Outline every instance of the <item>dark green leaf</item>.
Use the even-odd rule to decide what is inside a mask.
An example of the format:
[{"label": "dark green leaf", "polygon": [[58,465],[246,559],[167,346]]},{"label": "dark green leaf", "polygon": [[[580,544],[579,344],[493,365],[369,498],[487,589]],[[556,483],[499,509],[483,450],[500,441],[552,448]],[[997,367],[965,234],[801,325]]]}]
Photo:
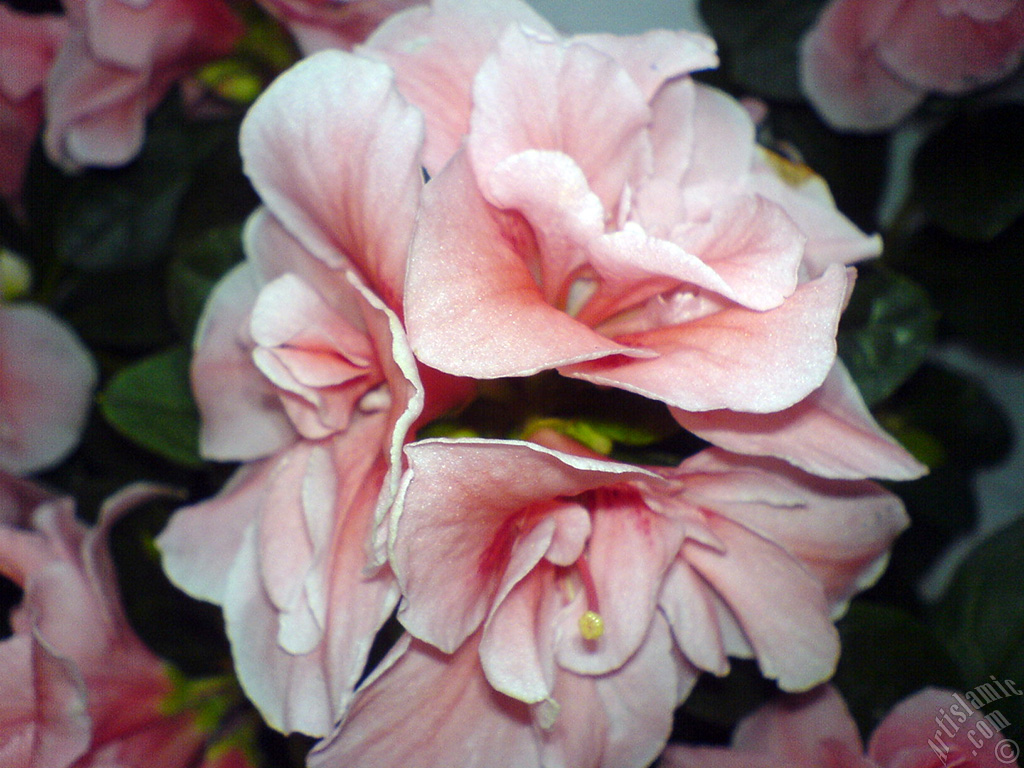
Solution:
[{"label": "dark green leaf", "polygon": [[109,383],[100,396],[101,410],[106,419],[128,438],[172,461],[188,466],[198,466],[201,462],[198,452],[199,416],[189,388],[189,353],[185,347],[177,347],[151,356],[122,369]]},{"label": "dark green leaf", "polygon": [[[982,693],[979,687],[1008,679],[1021,683],[1024,679],[1024,592],[1016,576],[1024,570],[1024,518],[992,534],[973,550],[956,571],[946,592],[935,607],[933,618],[934,628],[959,666],[967,688]],[[1024,698],[1013,696],[994,705],[1012,724],[1014,739],[1024,737]]]},{"label": "dark green leaf", "polygon": [[937,317],[929,302],[927,294],[918,286],[888,269],[875,265],[867,265],[861,269],[851,301],[843,317],[838,338],[839,353],[846,364],[869,406],[875,405],[893,393],[922,363],[934,339],[934,328]]},{"label": "dark green leaf", "polygon": [[64,287],[68,292],[61,303],[61,310],[89,345],[136,352],[146,351],[165,346],[174,341],[174,329],[168,317],[165,302],[166,289],[162,269],[95,273],[78,273],[66,281]]},{"label": "dark green leaf", "polygon": [[955,238],[934,226],[918,233],[893,252],[894,264],[928,291],[940,314],[939,331],[941,337],[964,341],[983,351],[1024,363],[1024,291],[1020,290],[1024,282],[1024,218],[1021,218],[989,243]]},{"label": "dark green leaf", "polygon": [[1019,139],[1024,133],[1024,104],[1004,104],[979,111],[956,116],[945,126],[929,137],[919,150],[913,166],[914,195],[935,222],[953,234],[969,239],[990,240],[998,235],[1024,214],[1024,143]]},{"label": "dark green leaf", "polygon": [[797,65],[799,40],[816,18],[825,0],[700,0],[700,12],[720,46],[724,66],[732,78],[745,89],[769,98],[799,100],[801,96]]},{"label": "dark green leaf", "polygon": [[217,281],[234,265],[242,260],[241,229],[238,225],[210,229],[203,235],[179,249],[168,270],[168,302],[171,314],[183,338],[191,338],[207,298]]},{"label": "dark green leaf", "polygon": [[151,126],[141,153],[135,160],[123,168],[107,170],[90,169],[70,180],[60,203],[55,228],[55,251],[69,263],[83,270],[105,270],[145,266],[161,258],[167,251],[183,196],[190,187],[198,164],[204,160],[220,138],[222,130],[220,126],[161,121]]},{"label": "dark green leaf", "polygon": [[861,601],[853,604],[848,613],[838,624],[842,646],[842,652],[834,680],[863,734],[869,734],[894,705],[902,699],[926,686],[960,688],[962,683],[956,666],[945,652],[941,642],[926,625],[905,611]]}]

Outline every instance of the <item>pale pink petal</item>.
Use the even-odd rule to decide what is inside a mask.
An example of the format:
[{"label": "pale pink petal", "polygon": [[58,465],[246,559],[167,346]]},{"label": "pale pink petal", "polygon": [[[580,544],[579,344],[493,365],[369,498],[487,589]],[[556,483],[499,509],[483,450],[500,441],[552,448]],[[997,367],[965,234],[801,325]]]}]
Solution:
[{"label": "pale pink petal", "polygon": [[473,168],[484,196],[490,198],[490,180],[493,169],[508,158],[526,150],[549,150],[567,153],[577,164],[607,212],[616,211],[626,183],[641,169],[647,146],[643,129],[650,119],[650,111],[637,85],[613,59],[589,46],[564,44],[513,28],[505,33],[494,56],[483,63],[474,84],[470,135],[468,145]]},{"label": "pale pink petal", "polygon": [[191,369],[192,390],[201,415],[200,444],[204,457],[217,460],[250,460],[270,455],[294,441],[297,435],[284,410],[273,386],[253,364],[251,353],[254,344],[248,326],[249,317],[260,287],[259,280],[251,264],[237,266],[218,283],[208,300],[196,332]]},{"label": "pale pink petal", "polygon": [[821,583],[779,546],[718,515],[708,515],[707,526],[724,544],[725,552],[718,552],[692,542],[685,543],[679,556],[701,574],[722,597],[737,619],[754,651],[763,675],[776,680],[783,690],[806,690],[831,676],[839,655],[838,635],[830,619],[830,609]]},{"label": "pale pink petal", "polygon": [[691,72],[714,68],[718,63],[715,42],[710,37],[697,33],[686,31],[652,30],[639,35],[627,36],[607,34],[587,34],[574,37],[571,41],[585,43],[611,56],[624,67],[649,101],[666,81]]},{"label": "pale pink petal", "polygon": [[305,59],[278,78],[252,107],[242,127],[241,148],[246,171],[268,208],[311,253],[333,266],[351,264],[390,305],[397,309],[400,305],[407,250],[422,181],[419,155],[423,137],[422,117],[397,94],[390,71],[385,65],[338,51],[325,51]]},{"label": "pale pink petal", "polygon": [[836,128],[870,131],[888,128],[913,111],[924,99],[926,94],[922,89],[908,84],[882,65],[871,51],[898,5],[890,0],[839,0],[828,5],[801,43],[799,64],[802,89],[823,118]]},{"label": "pale pink petal", "polygon": [[910,523],[898,498],[870,481],[834,481],[807,474],[775,461],[743,458],[711,448],[680,464],[678,471],[702,476],[688,478],[687,500],[722,515],[781,547],[818,579],[825,589],[834,616],[843,612],[849,597],[875,582],[887,563],[889,550],[895,538]]},{"label": "pale pink petal", "polygon": [[473,81],[479,67],[495,47],[503,32],[510,26],[519,24],[543,34],[554,35],[554,29],[529,6],[519,0],[435,0],[430,7],[420,7],[395,15],[380,27],[361,50],[365,54],[383,59],[394,69],[399,90],[409,101],[422,110],[426,123],[426,141],[423,153],[424,166],[431,175],[436,175],[458,149],[464,135],[468,133]]},{"label": "pale pink petal", "polygon": [[401,766],[405,768],[432,768],[449,765],[465,768],[491,768],[497,761],[518,768],[540,768],[541,763],[529,706],[496,692],[488,683],[479,666],[477,637],[471,638],[450,657],[425,643],[405,637],[359,692],[349,714],[333,734],[314,749],[308,759],[309,768],[377,768],[381,766]]},{"label": "pale pink petal", "polygon": [[707,582],[683,561],[679,561],[665,575],[658,604],[668,621],[680,650],[695,667],[722,676],[728,673],[730,666],[725,651],[725,643]]},{"label": "pale pink petal", "polygon": [[0,469],[18,474],[27,474],[49,468],[59,463],[76,447],[85,426],[99,372],[90,354],[71,328],[42,307],[22,304],[0,307]]},{"label": "pale pink petal", "polygon": [[267,484],[276,464],[273,458],[246,464],[238,470],[216,496],[205,501],[177,510],[155,541],[161,552],[164,571],[175,585],[193,597],[223,605],[228,576],[241,547],[246,530],[255,523],[265,496]]},{"label": "pale pink petal", "polygon": [[874,477],[896,480],[910,480],[924,475],[928,471],[878,425],[868,409],[843,364],[838,359],[823,384],[795,405],[774,413],[755,414],[726,410],[696,412],[672,409],[673,414],[682,426],[718,446],[740,453],[781,458],[805,470],[825,477],[847,479]]},{"label": "pale pink petal", "polygon": [[1017,68],[1024,53],[1024,7],[1017,3],[996,19],[975,18],[965,13],[950,14],[942,13],[937,0],[905,0],[899,4],[890,24],[879,39],[875,54],[885,67],[916,88],[950,94],[960,94],[997,81],[1007,76]]},{"label": "pale pink petal", "polygon": [[849,277],[841,267],[832,267],[818,280],[801,285],[780,308],[761,313],[734,306],[676,326],[668,322],[649,331],[615,336],[621,344],[646,348],[659,354],[653,359],[612,358],[558,367],[563,374],[600,384],[620,387],[686,410],[742,409],[751,412],[770,412],[787,408],[820,386],[835,361],[835,336],[841,309],[845,303]]},{"label": "pale pink petal", "polygon": [[543,369],[612,354],[627,354],[634,351],[604,338],[546,302],[517,248],[504,237],[500,213],[490,208],[480,196],[464,153],[460,153],[426,188],[420,218],[410,257],[406,289],[406,321],[413,350],[425,364],[450,373],[481,378],[528,375]]}]

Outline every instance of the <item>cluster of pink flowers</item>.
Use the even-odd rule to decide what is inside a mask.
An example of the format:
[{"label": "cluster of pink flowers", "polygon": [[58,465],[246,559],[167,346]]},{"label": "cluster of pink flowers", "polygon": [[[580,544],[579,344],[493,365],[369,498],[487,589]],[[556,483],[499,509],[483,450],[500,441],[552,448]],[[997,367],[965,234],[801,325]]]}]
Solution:
[{"label": "cluster of pink flowers", "polygon": [[[310,766],[645,766],[663,750],[676,709],[701,673],[725,674],[731,657],[750,657],[785,691],[807,691],[831,676],[840,650],[833,622],[853,595],[877,578],[906,517],[898,499],[868,478],[910,479],[924,469],[876,425],[836,353],[837,324],[856,275],[850,264],[877,255],[881,246],[839,214],[821,180],[757,145],[750,116],[736,101],[690,76],[717,63],[712,40],[693,33],[563,37],[517,0],[437,0],[392,16],[354,53],[330,50],[314,53],[277,79],[251,109],[240,136],[245,169],[264,202],[244,231],[247,260],[224,278],[210,299],[196,339],[193,386],[203,419],[202,446],[207,458],[243,463],[220,495],[178,511],[159,540],[167,573],[186,592],[222,606],[241,684],[272,726],[325,738],[310,755]],[[681,425],[713,445],[672,468],[615,462],[548,428],[519,439],[452,437],[416,440],[419,427],[472,401],[480,382],[548,371],[666,403]],[[406,633],[361,683],[377,632],[395,611]]]}]

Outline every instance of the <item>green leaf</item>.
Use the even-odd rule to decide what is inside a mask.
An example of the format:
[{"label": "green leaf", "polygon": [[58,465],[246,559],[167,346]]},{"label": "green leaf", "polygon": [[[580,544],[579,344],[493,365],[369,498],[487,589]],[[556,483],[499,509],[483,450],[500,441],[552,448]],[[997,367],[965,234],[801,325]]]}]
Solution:
[{"label": "green leaf", "polygon": [[802,98],[798,74],[798,45],[801,37],[816,18],[825,0],[700,0],[700,12],[721,47],[723,66],[740,86],[764,97],[798,101]]},{"label": "green leaf", "polygon": [[[1024,570],[1024,518],[992,534],[974,549],[956,571],[948,588],[933,610],[933,626],[959,667],[968,688],[977,690],[979,686],[1008,679],[1020,682],[1024,679],[1024,591],[1015,575]],[[1024,735],[1024,699],[1015,696],[995,706],[1012,722],[1015,739]]]},{"label": "green leaf", "polygon": [[834,682],[842,693],[851,713],[863,734],[869,734],[896,703],[925,686],[960,688],[962,684],[957,668],[929,627],[905,611],[861,601],[853,603],[848,613],[838,624],[842,650]]},{"label": "green leaf", "polygon": [[233,266],[242,261],[241,226],[226,226],[210,229],[201,236],[179,248],[168,269],[168,302],[171,316],[184,338],[192,337],[207,298],[218,280]]},{"label": "green leaf", "polygon": [[913,282],[877,265],[867,265],[861,269],[851,300],[843,317],[838,338],[838,350],[869,406],[874,406],[890,395],[917,370],[924,360],[933,342],[937,315],[931,306],[927,294]]},{"label": "green leaf", "polygon": [[1024,104],[1003,104],[979,111],[959,115],[929,137],[919,149],[913,165],[913,186],[915,197],[934,221],[949,232],[967,239],[990,240],[1005,230],[1024,213],[1024,143],[1019,139],[1024,133]]},{"label": "green leaf", "polygon": [[131,440],[172,461],[192,468],[202,463],[198,450],[199,416],[189,388],[189,352],[182,345],[146,358],[123,369],[111,380],[101,395],[100,404],[103,415],[114,427]]},{"label": "green leaf", "polygon": [[167,252],[182,199],[192,183],[196,169],[220,139],[223,128],[218,125],[187,124],[169,120],[156,122],[149,127],[146,141],[138,157],[123,168],[105,170],[90,169],[70,180],[59,205],[55,225],[55,251],[66,261],[79,269],[97,271],[144,266],[154,263]]}]

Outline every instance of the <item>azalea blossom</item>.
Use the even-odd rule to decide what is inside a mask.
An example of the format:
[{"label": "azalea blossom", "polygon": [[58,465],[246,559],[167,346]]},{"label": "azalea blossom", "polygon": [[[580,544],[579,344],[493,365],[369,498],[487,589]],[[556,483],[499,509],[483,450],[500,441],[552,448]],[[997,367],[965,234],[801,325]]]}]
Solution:
[{"label": "azalea blossom", "polygon": [[64,18],[55,14],[31,14],[18,12],[0,3],[0,196],[13,205],[18,200],[30,151],[43,121],[43,89],[54,58],[66,34],[67,24]]},{"label": "azalea blossom", "polygon": [[386,516],[401,470],[401,447],[416,422],[433,417],[465,396],[466,385],[425,370],[425,387],[398,318],[406,254],[422,180],[418,156],[423,130],[417,113],[400,100],[383,65],[339,52],[322,52],[280,77],[253,108],[242,129],[242,147],[248,170],[266,205],[250,219],[245,234],[246,263],[227,275],[211,295],[198,331],[191,379],[202,417],[201,448],[208,458],[246,462],[219,496],[179,511],[159,539],[168,575],[188,593],[223,606],[239,679],[268,722],[282,730],[325,735],[345,711],[375,636],[399,597],[383,551]]},{"label": "azalea blossom", "polygon": [[[704,437],[702,414],[725,448],[782,457],[809,470],[836,477],[916,477],[925,470],[878,428],[837,364],[835,334],[854,278],[848,264],[877,254],[881,246],[838,213],[821,179],[755,145],[754,125],[744,107],[721,92],[694,82],[688,73],[715,65],[713,42],[698,34],[657,31],[629,39],[605,35],[560,39],[534,13],[513,2],[486,4],[446,0],[394,16],[360,50],[393,66],[400,91],[424,112],[427,131],[425,166],[431,175],[409,259],[404,315],[414,353],[427,364],[453,374],[484,378],[526,376],[546,369],[661,400],[678,410],[682,424]],[[809,456],[789,432],[761,426],[761,417],[799,406],[832,443],[854,438],[861,446],[854,454]],[[768,433],[756,447],[744,432]]]},{"label": "azalea blossom", "polygon": [[824,685],[807,693],[779,698],[769,702],[740,722],[733,735],[731,748],[672,746],[665,751],[660,764],[666,768],[897,768],[911,765],[917,768],[939,768],[956,765],[965,768],[995,768],[1018,765],[1013,742],[1004,743],[992,721],[966,704],[956,691],[927,687],[897,704],[875,728],[865,750],[855,724],[839,692],[832,685]]},{"label": "azalea blossom", "polygon": [[91,355],[71,328],[45,308],[27,303],[0,304],[0,470],[23,475],[45,470],[59,463],[77,446],[86,423],[98,377],[97,367]]},{"label": "azalea blossom", "polygon": [[[14,634],[0,642],[0,762],[12,768],[134,768],[140,764],[161,768],[240,768],[251,763],[237,747],[219,745],[209,752],[212,724],[202,725],[197,699],[184,708],[172,703],[182,699],[174,672],[143,645],[131,629],[121,607],[107,540],[111,526],[133,506],[155,495],[156,489],[139,484],[107,500],[95,528],[88,528],[76,520],[71,499],[53,496],[26,481],[4,474],[0,476],[0,572],[23,590],[23,599],[10,618]],[[211,688],[207,695],[225,695]]]},{"label": "azalea blossom", "polygon": [[221,0],[64,0],[68,31],[48,77],[45,95],[46,128],[44,134],[45,148],[52,161],[70,169],[86,166],[120,166],[134,159],[143,144],[146,115],[157,106],[172,85],[200,65],[229,53],[242,32],[241,23]]},{"label": "azalea blossom", "polygon": [[[406,447],[409,467],[392,517],[391,562],[403,595],[397,616],[413,636],[451,654],[478,632],[480,666],[494,690],[525,703],[567,708],[575,703],[557,698],[557,681],[562,673],[596,677],[616,673],[650,641],[652,621],[667,621],[679,653],[694,668],[725,675],[731,656],[756,658],[764,674],[786,690],[806,690],[831,676],[840,649],[832,622],[853,594],[872,583],[884,566],[890,544],[907,522],[899,500],[869,481],[830,481],[808,475],[777,461],[743,458],[710,448],[670,470],[634,467],[517,441],[441,440],[423,441]],[[650,684],[661,675],[674,675],[677,662],[670,652],[645,665]]]},{"label": "azalea blossom", "polygon": [[805,94],[824,119],[837,128],[872,132],[892,127],[914,111],[930,93],[960,95],[1002,80],[1017,68],[1024,55],[1024,6],[1017,0],[834,0],[826,5],[800,45],[800,73]]}]

